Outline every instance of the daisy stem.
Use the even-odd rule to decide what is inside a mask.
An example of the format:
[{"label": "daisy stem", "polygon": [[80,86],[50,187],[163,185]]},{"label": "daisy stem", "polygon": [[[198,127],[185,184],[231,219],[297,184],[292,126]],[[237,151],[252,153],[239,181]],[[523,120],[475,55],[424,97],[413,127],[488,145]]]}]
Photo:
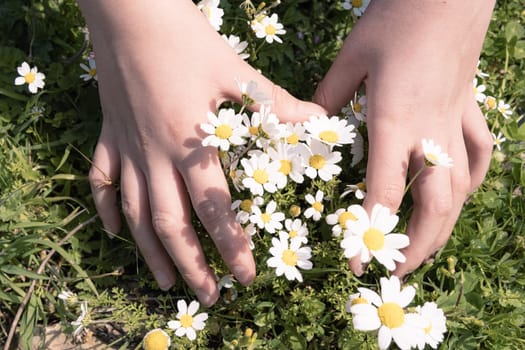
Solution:
[{"label": "daisy stem", "polygon": [[427,167],[427,166],[425,163],[416,173],[410,180],[406,187],[405,186],[404,196],[408,192],[411,186],[419,176]]},{"label": "daisy stem", "polygon": [[255,144],[258,139],[258,137],[253,140],[251,140],[249,144],[247,146],[241,153],[237,155],[231,160],[230,164],[230,168],[229,170],[230,174],[232,173],[233,169],[233,164],[235,164],[235,162],[243,157]]}]

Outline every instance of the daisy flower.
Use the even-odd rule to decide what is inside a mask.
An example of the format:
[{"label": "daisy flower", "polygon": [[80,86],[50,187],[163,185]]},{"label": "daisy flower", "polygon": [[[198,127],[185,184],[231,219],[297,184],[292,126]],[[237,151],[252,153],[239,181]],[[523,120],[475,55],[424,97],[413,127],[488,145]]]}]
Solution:
[{"label": "daisy flower", "polygon": [[279,130],[279,138],[283,139],[286,143],[295,146],[301,141],[305,141],[310,139],[309,138],[305,131],[305,129],[302,123],[298,123],[292,124],[290,121],[285,124],[278,124]]},{"label": "daisy flower", "polygon": [[272,199],[267,205],[264,212],[261,211],[259,207],[254,206],[252,207],[253,213],[250,217],[250,222],[256,224],[260,229],[264,228],[267,232],[271,233],[275,233],[276,230],[279,230],[283,227],[281,222],[285,219],[284,213],[280,212],[276,212],[277,207],[277,203]]},{"label": "daisy flower", "polygon": [[220,292],[223,288],[227,290],[223,293],[223,298],[226,303],[230,303],[232,302],[237,298],[238,294],[235,287],[234,288],[234,283],[235,279],[234,279],[233,275],[226,275],[219,279],[219,280],[217,284],[217,287]]},{"label": "daisy flower", "polygon": [[485,89],[486,91],[486,86],[482,84],[478,85],[478,83],[477,78],[474,78],[473,81],[473,92],[475,97],[478,102],[483,103],[486,97],[486,96],[484,93]]},{"label": "daisy flower", "polygon": [[273,101],[267,98],[266,95],[257,89],[257,83],[254,81],[249,81],[248,83],[242,82],[236,78],[235,81],[239,90],[240,90],[242,97],[243,105],[250,106],[254,104],[269,105],[273,103]]},{"label": "daisy flower", "polygon": [[367,109],[367,99],[366,95],[363,95],[350,102],[353,114],[357,120],[362,121],[366,121]]},{"label": "daisy flower", "polygon": [[235,35],[231,34],[233,35],[225,36],[227,35],[222,35],[222,37],[236,53],[237,54],[238,54],[241,59],[245,60],[249,58],[251,56],[247,53],[244,53],[244,51],[247,47],[249,43],[245,41],[241,41],[239,37]]},{"label": "daisy flower", "polygon": [[370,0],[345,0],[342,5],[345,10],[352,10],[354,14],[358,17],[362,16],[368,6],[370,2]]},{"label": "daisy flower", "polygon": [[248,242],[250,250],[254,250],[255,246],[255,245],[252,238],[257,232],[257,228],[256,228],[255,224],[251,223],[247,225],[246,225],[243,230],[244,230],[245,237]]},{"label": "daisy flower", "polygon": [[356,135],[354,139],[354,142],[352,143],[350,153],[352,154],[352,158],[351,165],[353,167],[359,163],[364,157],[364,140],[362,135],[356,129]]},{"label": "daisy flower", "polygon": [[296,280],[302,283],[303,279],[302,276],[298,268],[308,270],[312,268],[313,264],[309,259],[311,258],[311,247],[301,247],[302,242],[300,238],[296,237],[289,240],[289,236],[285,232],[281,232],[278,240],[276,237],[272,238],[272,242],[273,246],[269,250],[272,256],[272,257],[267,260],[267,264],[269,267],[276,268],[276,275],[280,276],[284,274],[289,281]]},{"label": "daisy flower", "polygon": [[347,229],[346,222],[349,220],[357,220],[357,217],[353,214],[353,210],[359,205],[352,205],[347,208],[341,208],[337,209],[334,213],[327,215],[326,220],[327,224],[332,225],[332,232],[333,236],[338,237],[343,231]]},{"label": "daisy flower", "polygon": [[178,312],[176,316],[177,320],[170,320],[167,325],[169,329],[175,330],[175,334],[179,337],[183,337],[185,335],[192,341],[196,339],[196,330],[202,330],[205,326],[205,322],[208,318],[208,314],[203,312],[203,313],[196,314],[199,308],[200,304],[196,301],[192,301],[188,307],[187,303],[183,300],[179,300],[177,303]]},{"label": "daisy flower", "polygon": [[480,60],[478,60],[476,71],[476,76],[480,77],[481,78],[485,78],[489,77],[489,74],[485,73],[481,70],[479,66],[480,66]]},{"label": "daisy flower", "polygon": [[220,4],[220,0],[201,0],[197,5],[198,9],[204,14],[213,28],[217,31],[219,31],[221,26],[223,22],[222,18],[224,14],[224,10],[219,7]]},{"label": "daisy flower", "polygon": [[158,328],[150,331],[144,336],[143,341],[143,350],[168,350],[171,344],[171,337],[163,330]]},{"label": "daisy flower", "polygon": [[374,257],[391,272],[396,268],[394,261],[405,262],[407,258],[398,250],[409,245],[409,239],[407,235],[396,233],[391,233],[397,224],[399,219],[397,215],[391,214],[389,208],[385,207],[380,204],[374,204],[370,218],[363,206],[357,205],[352,208],[352,213],[358,220],[347,220],[346,225],[347,229],[344,233],[344,237],[341,243],[344,253],[347,258],[351,258],[358,255],[363,263],[367,263]]},{"label": "daisy flower", "polygon": [[286,33],[284,29],[282,24],[278,22],[278,14],[273,14],[270,16],[264,16],[260,21],[256,21],[252,28],[255,32],[257,38],[263,38],[270,44],[274,42],[282,43],[281,38],[277,35],[282,35]]},{"label": "daisy flower", "polygon": [[366,195],[366,186],[364,178],[363,181],[356,184],[347,185],[344,192],[339,196],[342,198],[350,193],[354,193],[356,198],[360,200],[364,199]]},{"label": "daisy flower", "polygon": [[312,137],[325,143],[331,146],[339,146],[352,143],[356,133],[350,132],[354,129],[354,125],[348,125],[347,121],[336,116],[329,118],[325,115],[322,116],[311,116],[309,121],[304,122],[305,129],[307,130]]},{"label": "daisy flower", "polygon": [[248,223],[250,215],[253,213],[253,205],[258,207],[264,204],[264,199],[259,196],[252,199],[247,199],[241,200],[239,199],[234,201],[231,206],[231,209],[237,211],[236,217],[236,221],[242,224]]},{"label": "daisy flower", "polygon": [[484,107],[488,110],[493,110],[497,108],[497,99],[492,96],[486,96],[486,97],[483,104],[484,104]]},{"label": "daisy flower", "polygon": [[244,169],[246,177],[242,181],[243,185],[250,190],[252,194],[262,196],[265,191],[272,193],[276,192],[278,189],[282,189],[286,184],[286,178],[279,170],[281,166],[280,162],[276,161],[271,161],[267,153],[252,153],[249,159],[244,158],[240,160]]},{"label": "daisy flower", "polygon": [[375,292],[366,288],[358,288],[361,296],[369,302],[356,303],[349,308],[353,316],[352,321],[355,329],[363,331],[367,331],[378,330],[378,344],[380,349],[387,349],[393,340],[400,349],[409,349],[419,343],[424,336],[424,331],[420,324],[424,323],[420,315],[413,313],[406,313],[404,309],[408,306],[416,294],[416,289],[412,286],[408,286],[402,289],[398,277],[393,276],[388,279],[384,277],[380,278],[381,292],[381,296]]},{"label": "daisy flower", "polygon": [[222,151],[228,151],[230,144],[237,145],[241,145],[246,143],[246,139],[243,137],[247,136],[248,131],[242,124],[243,116],[235,113],[235,111],[231,108],[226,109],[220,109],[218,115],[211,112],[206,113],[211,124],[203,123],[200,124],[200,128],[209,135],[202,140],[202,144],[204,147],[209,146],[219,147]]},{"label": "daisy flower", "polygon": [[312,179],[319,177],[325,181],[331,180],[334,175],[338,175],[342,170],[339,166],[335,165],[342,159],[341,153],[336,151],[331,151],[329,146],[316,139],[312,139],[309,146],[302,144],[298,145],[298,150],[303,158],[303,166],[305,166],[305,174]]},{"label": "daisy flower", "polygon": [[496,146],[499,152],[501,149],[501,144],[506,141],[506,139],[502,134],[500,131],[497,135],[494,133],[492,133],[493,141],[494,142],[494,146]]},{"label": "daisy flower", "polygon": [[345,305],[345,308],[346,312],[351,313],[351,309],[353,305],[360,304],[369,304],[371,303],[358,292],[351,295],[350,295],[348,300]]},{"label": "daisy flower", "polygon": [[510,105],[505,103],[503,100],[499,100],[498,103],[497,109],[502,115],[505,119],[508,119],[512,114],[512,110],[510,109]]},{"label": "daisy flower", "polygon": [[425,302],[424,306],[417,306],[416,311],[426,323],[427,325],[424,329],[424,340],[417,345],[420,350],[424,349],[426,344],[430,345],[433,349],[437,349],[438,344],[442,342],[444,338],[444,334],[447,330],[446,325],[446,318],[443,311],[439,308],[436,303],[432,302]]},{"label": "daisy flower", "polygon": [[311,217],[314,221],[319,221],[324,210],[324,205],[322,204],[324,196],[323,191],[319,190],[316,193],[315,197],[310,194],[305,195],[305,200],[312,206],[305,210],[304,215],[307,219]]},{"label": "daisy flower", "polygon": [[261,149],[266,149],[270,144],[272,140],[277,140],[279,135],[279,120],[275,114],[271,112],[270,107],[263,104],[261,104],[259,112],[253,112],[250,119],[246,114],[243,119],[244,126],[248,128],[249,136],[252,140],[256,140],[256,145]]},{"label": "daisy flower", "polygon": [[80,66],[86,73],[80,75],[80,78],[84,80],[84,81],[88,81],[92,79],[98,81],[98,79],[96,65],[95,59],[91,57],[88,57],[87,60],[88,65],[84,64],[85,63],[80,63]]},{"label": "daisy flower", "polygon": [[37,66],[31,68],[28,63],[24,62],[20,65],[22,66],[17,67],[17,71],[20,76],[15,79],[14,84],[19,85],[28,84],[28,89],[31,93],[36,94],[39,89],[43,89],[45,84],[44,80],[45,76],[43,73],[39,72]]},{"label": "daisy flower", "polygon": [[441,166],[449,168],[453,166],[453,160],[449,157],[447,153],[443,152],[440,146],[434,143],[433,139],[422,139],[422,147],[426,165],[429,166]]},{"label": "daisy flower", "polygon": [[76,304],[78,301],[77,295],[71,291],[65,290],[58,294],[58,298],[64,302],[65,304],[72,305]]},{"label": "daisy flower", "polygon": [[287,177],[290,177],[294,182],[298,183],[302,183],[304,180],[303,174],[305,169],[300,155],[295,147],[290,145],[286,143],[278,142],[275,146],[275,148],[269,146],[266,151],[270,157],[273,161],[279,161],[281,165],[278,171]]},{"label": "daisy flower", "polygon": [[88,307],[87,301],[83,301],[80,305],[81,313],[77,319],[76,320],[71,322],[71,325],[77,327],[73,333],[73,337],[75,337],[81,333],[85,326],[85,325],[89,324],[89,320]]},{"label": "daisy flower", "polygon": [[307,237],[308,233],[308,229],[305,223],[304,223],[299,219],[286,219],[285,222],[285,227],[286,231],[285,231],[291,239],[298,238],[305,245],[308,241]]}]

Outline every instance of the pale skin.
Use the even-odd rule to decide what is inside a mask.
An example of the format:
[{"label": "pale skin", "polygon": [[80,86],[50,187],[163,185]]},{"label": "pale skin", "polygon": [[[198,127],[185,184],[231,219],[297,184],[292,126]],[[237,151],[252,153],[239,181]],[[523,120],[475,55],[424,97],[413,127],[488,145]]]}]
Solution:
[{"label": "pale skin", "polygon": [[[452,168],[436,167],[425,170],[415,181],[411,190],[414,206],[407,229],[411,244],[403,250],[407,262],[398,265],[394,273],[401,277],[414,270],[446,243],[468,195],[480,185],[488,168],[492,150],[492,139],[482,114],[474,98],[472,86],[478,59],[495,1],[374,0],[347,38],[341,51],[316,91],[314,101],[325,107],[329,113],[336,113],[351,99],[361,83],[365,80],[368,107],[367,126],[369,142],[369,155],[366,175],[367,193],[364,204],[369,212],[375,203],[386,205],[395,213],[398,209],[403,197],[407,175],[414,175],[423,164],[422,138],[432,139],[452,157],[454,164]],[[357,257],[349,261],[353,271],[360,276],[365,267]]]},{"label": "pale skin", "polygon": [[[177,270],[204,305],[211,306],[219,298],[214,273],[208,266],[190,217],[192,205],[232,273],[242,284],[249,284],[255,276],[255,264],[242,230],[230,209],[231,199],[215,148],[200,146],[203,135],[198,124],[207,122],[206,113],[226,100],[241,100],[234,79],[257,81],[261,91],[275,101],[271,109],[284,121],[303,121],[313,114],[334,114],[351,99],[355,90],[365,78],[367,83],[370,153],[367,171],[368,195],[364,205],[370,209],[376,201],[397,210],[402,196],[407,173],[415,171],[422,162],[420,138],[434,138],[454,159],[453,169],[429,169],[414,184],[412,191],[415,203],[408,230],[412,245],[405,250],[408,262],[399,266],[396,274],[405,275],[446,242],[468,193],[477,187],[484,177],[490,158],[492,139],[472,95],[471,83],[493,2],[455,1],[444,4],[434,1],[412,1],[414,9],[405,1],[374,1],[348,39],[338,57],[317,91],[314,100],[324,107],[298,100],[266,79],[238,57],[213,29],[190,0],[128,1],[78,0],[88,24],[96,55],[100,94],[104,117],[101,134],[94,155],[90,178],[94,201],[105,228],[112,233],[119,233],[121,226],[116,189],[106,182],[120,179],[122,211],[145,260],[161,288],[167,290],[174,284]],[[358,274],[362,273],[361,262],[353,261],[350,266]]]}]

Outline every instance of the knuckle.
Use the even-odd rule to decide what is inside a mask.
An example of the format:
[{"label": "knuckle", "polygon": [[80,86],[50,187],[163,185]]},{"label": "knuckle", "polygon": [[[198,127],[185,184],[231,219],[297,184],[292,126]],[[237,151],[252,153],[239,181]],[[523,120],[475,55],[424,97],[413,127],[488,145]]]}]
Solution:
[{"label": "knuckle", "polygon": [[134,201],[127,197],[128,196],[123,195],[121,200],[121,204],[122,212],[126,219],[126,220],[131,226],[135,226],[135,223],[138,222],[140,214],[140,209],[138,204],[137,201]]},{"label": "knuckle", "polygon": [[175,217],[169,214],[165,213],[158,213],[153,215],[152,220],[153,229],[154,229],[157,235],[161,240],[165,240],[167,238],[172,234],[173,234],[179,225]]},{"label": "knuckle", "polygon": [[213,199],[206,199],[196,205],[195,208],[197,214],[204,226],[209,229],[209,228],[218,226],[221,222],[230,216],[231,212],[229,208],[223,205],[223,203]]},{"label": "knuckle", "polygon": [[383,205],[393,210],[397,209],[400,205],[404,194],[404,186],[399,184],[391,183],[383,189],[379,194],[376,194],[376,196],[379,200],[378,202]]},{"label": "knuckle", "polygon": [[111,183],[107,177],[101,172],[101,170],[96,167],[92,166],[89,171],[88,178],[88,180],[92,189],[92,191],[96,192],[100,191],[103,187],[108,185],[111,184]]},{"label": "knuckle", "polygon": [[445,217],[449,216],[453,209],[453,199],[451,193],[441,193],[432,197],[432,199],[427,201],[425,205],[425,210],[432,215],[436,217]]},{"label": "knuckle", "polygon": [[466,196],[467,194],[470,190],[472,185],[471,180],[470,174],[466,171],[457,171],[453,174],[452,179],[452,184],[454,192],[454,193]]}]

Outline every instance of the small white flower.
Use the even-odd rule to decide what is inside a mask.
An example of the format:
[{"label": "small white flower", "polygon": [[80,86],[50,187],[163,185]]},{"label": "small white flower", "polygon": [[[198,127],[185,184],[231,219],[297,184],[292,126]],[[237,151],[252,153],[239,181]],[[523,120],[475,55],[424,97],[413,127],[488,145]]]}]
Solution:
[{"label": "small white flower", "polygon": [[493,140],[494,144],[494,146],[496,146],[498,150],[501,150],[501,144],[506,141],[506,139],[502,134],[500,131],[497,135],[494,133],[492,133]]},{"label": "small white flower", "polygon": [[270,16],[264,16],[262,19],[252,22],[252,28],[258,38],[263,38],[270,44],[274,42],[282,43],[281,38],[277,35],[282,35],[286,33],[284,29],[282,24],[278,22],[278,14],[273,14]]},{"label": "small white flower", "polygon": [[20,76],[15,79],[14,84],[19,85],[28,84],[28,89],[31,93],[36,94],[39,89],[43,89],[45,84],[44,80],[45,76],[43,73],[39,72],[36,66],[31,69],[27,62],[23,62],[17,69],[17,71]]},{"label": "small white flower", "polygon": [[84,80],[84,81],[88,81],[92,79],[98,81],[98,77],[97,72],[95,59],[91,57],[88,57],[87,60],[88,65],[84,64],[85,63],[80,63],[80,66],[86,73],[80,75],[80,78]]},{"label": "small white flower", "polygon": [[352,321],[355,329],[363,331],[367,331],[378,330],[378,345],[380,349],[387,349],[393,340],[400,349],[409,349],[419,343],[424,337],[424,332],[421,325],[425,323],[419,314],[413,313],[406,313],[404,309],[408,306],[414,297],[416,292],[415,288],[411,286],[407,286],[401,290],[400,282],[397,276],[393,276],[388,279],[384,277],[380,278],[381,290],[381,296],[369,289],[365,288],[358,288],[360,295],[368,302],[356,303],[349,308],[353,316]]},{"label": "small white flower", "polygon": [[270,157],[273,161],[279,161],[281,165],[279,171],[284,175],[291,178],[294,182],[301,183],[305,180],[303,176],[305,169],[303,165],[303,161],[296,147],[291,145],[287,143],[278,142],[275,146],[275,148],[269,146],[266,151]]},{"label": "small white flower", "polygon": [[323,199],[324,199],[324,195],[323,191],[319,190],[316,193],[315,197],[310,194],[305,195],[305,200],[312,206],[305,210],[304,215],[307,219],[311,217],[314,221],[319,221],[324,210]]},{"label": "small white flower", "polygon": [[354,139],[354,142],[352,143],[350,153],[352,154],[352,158],[351,165],[353,167],[359,163],[364,157],[364,140],[362,136],[359,132],[360,131],[356,130],[356,135]]},{"label": "small white flower", "polygon": [[354,14],[358,17],[362,16],[368,6],[370,2],[370,0],[344,0],[343,4],[342,5],[345,10],[352,10]]},{"label": "small white flower", "polygon": [[499,100],[498,103],[497,109],[502,115],[505,119],[508,119],[512,114],[512,110],[510,109],[510,105],[505,103],[503,100]]},{"label": "small white flower", "polygon": [[373,256],[391,272],[395,269],[395,261],[402,262],[406,262],[406,257],[398,250],[409,245],[409,239],[407,235],[396,233],[391,233],[397,224],[399,219],[397,215],[391,214],[389,208],[385,207],[380,204],[375,204],[370,217],[362,206],[358,205],[352,208],[352,213],[358,220],[347,220],[346,223],[347,230],[344,231],[344,237],[341,243],[344,253],[347,258],[351,258],[355,256],[360,256],[360,260],[364,263],[369,262]]},{"label": "small white flower", "polygon": [[273,246],[269,249],[272,257],[267,260],[267,265],[270,267],[276,268],[276,275],[280,276],[284,274],[289,281],[296,280],[302,283],[303,279],[302,276],[298,268],[308,270],[312,268],[314,264],[309,260],[311,257],[311,247],[301,247],[302,239],[296,238],[289,239],[288,235],[284,232],[280,232],[279,239],[275,238],[272,238],[272,242]]},{"label": "small white flower", "polygon": [[272,199],[267,205],[263,213],[258,207],[254,206],[252,207],[253,213],[250,217],[250,222],[256,224],[260,229],[264,228],[267,232],[271,233],[275,233],[276,230],[280,230],[283,226],[282,227],[282,222],[285,218],[284,213],[280,212],[276,212],[277,207],[277,203]]},{"label": "small white flower", "polygon": [[364,178],[363,181],[356,184],[347,185],[344,192],[339,196],[342,198],[350,193],[354,193],[356,198],[360,200],[364,199],[366,195],[366,186]]},{"label": "small white flower", "polygon": [[237,145],[241,145],[247,143],[245,138],[248,134],[248,131],[243,124],[242,126],[243,116],[235,113],[233,109],[230,108],[226,109],[220,109],[218,115],[211,112],[206,113],[211,124],[204,123],[200,124],[200,128],[209,135],[202,140],[202,146],[211,146],[218,147],[224,151],[228,151],[230,144]]},{"label": "small white flower", "polygon": [[309,121],[304,122],[305,129],[309,132],[312,137],[325,143],[331,146],[338,146],[352,143],[356,134],[351,131],[355,130],[353,125],[348,125],[347,121],[336,116],[329,117],[325,115],[321,116],[311,116]]},{"label": "small white flower", "polygon": [[224,14],[224,10],[219,7],[220,4],[220,0],[201,0],[197,5],[198,9],[204,14],[213,28],[217,31],[219,31],[221,26],[223,22],[222,18]]},{"label": "small white flower", "polygon": [[230,274],[226,275],[225,275],[219,279],[217,283],[217,287],[219,291],[223,288],[232,288],[235,280],[233,275],[228,275]]},{"label": "small white flower", "polygon": [[241,163],[244,169],[246,177],[242,181],[243,185],[250,190],[252,194],[262,196],[264,192],[275,193],[278,189],[282,189],[286,184],[286,178],[279,170],[281,166],[280,162],[276,161],[271,161],[269,156],[265,153],[258,154],[254,153],[247,159],[245,158],[241,159]]},{"label": "small white flower", "polygon": [[285,124],[278,124],[279,132],[279,138],[284,140],[287,143],[293,146],[297,145],[299,142],[309,140],[309,136],[306,134],[305,129],[302,123],[298,123],[292,124],[290,121]]},{"label": "small white flower", "polygon": [[175,330],[175,334],[179,337],[186,335],[192,341],[196,339],[196,331],[204,329],[208,314],[203,312],[203,313],[196,314],[199,308],[200,304],[196,301],[192,301],[188,307],[187,303],[183,300],[179,300],[177,303],[178,312],[176,316],[177,320],[170,320],[167,325],[170,329]]},{"label": "small white flower", "polygon": [[345,308],[346,312],[351,313],[351,309],[353,305],[360,304],[369,304],[371,303],[358,292],[351,295],[350,295],[348,300],[345,305]]},{"label": "small white flower", "polygon": [[159,328],[157,328],[150,331],[144,336],[143,341],[143,350],[168,350],[171,344],[171,339],[169,335],[163,330]]},{"label": "small white flower", "polygon": [[335,164],[342,160],[341,152],[331,151],[329,146],[316,139],[312,139],[309,146],[302,144],[298,145],[298,150],[303,158],[303,166],[305,166],[305,174],[312,179],[319,177],[325,181],[331,180],[334,175],[337,175],[343,170]]},{"label": "small white flower", "polygon": [[333,236],[338,237],[343,231],[347,229],[346,222],[349,220],[357,220],[357,217],[353,214],[353,210],[359,205],[352,205],[347,208],[340,208],[335,211],[335,213],[330,214],[326,216],[326,223],[332,226],[332,232]]},{"label": "small white flower", "polygon": [[71,322],[71,325],[77,327],[73,333],[73,337],[75,337],[81,333],[85,326],[89,322],[87,301],[83,301],[80,305],[81,310],[81,314],[79,316],[76,320]]},{"label": "small white flower", "polygon": [[255,246],[255,245],[252,238],[257,232],[257,229],[255,224],[251,223],[245,226],[243,230],[244,230],[245,237],[248,242],[250,250],[254,250]]},{"label": "small white flower", "polygon": [[488,110],[493,110],[497,108],[497,100],[492,96],[486,96],[486,97],[483,103],[485,108]]},{"label": "small white flower", "polygon": [[308,241],[307,237],[308,233],[308,229],[305,223],[304,223],[299,219],[286,219],[285,222],[285,227],[286,231],[285,231],[290,239],[296,238],[300,240],[305,245]]},{"label": "small white flower", "polygon": [[485,89],[486,91],[486,86],[482,84],[478,85],[478,83],[477,78],[474,78],[473,81],[473,92],[475,97],[478,102],[483,103],[486,97],[486,96],[484,93]]},{"label": "small white flower", "polygon": [[236,78],[235,81],[239,90],[240,90],[242,97],[243,103],[249,106],[254,104],[269,105],[273,103],[273,101],[267,98],[265,94],[257,89],[257,83],[254,81],[249,81],[248,83],[242,82]]},{"label": "small white flower", "polygon": [[250,215],[253,213],[253,206],[259,207],[264,203],[264,199],[259,196],[252,199],[236,200],[231,204],[231,209],[237,211],[236,217],[236,221],[242,224],[248,223]]},{"label": "small white flower", "polygon": [[251,56],[247,53],[244,53],[244,50],[247,48],[248,44],[246,41],[240,41],[240,38],[237,36],[232,34],[232,35],[227,36],[223,34],[222,37],[229,45],[239,56],[241,59],[245,60],[249,58]]},{"label": "small white flower", "polygon": [[424,306],[417,306],[416,311],[427,323],[424,329],[424,338],[422,342],[417,345],[420,350],[424,349],[426,344],[430,345],[433,349],[437,349],[438,344],[442,342],[444,338],[444,333],[448,332],[447,331],[446,324],[446,318],[443,311],[439,308],[436,303],[432,302],[425,302]]},{"label": "small white flower", "polygon": [[476,71],[476,76],[477,76],[481,78],[485,78],[489,77],[489,74],[482,72],[482,71],[479,66],[480,66],[480,60],[478,60]]},{"label": "small white flower", "polygon": [[64,302],[68,302],[73,299],[76,299],[76,294],[70,291],[66,290],[58,294],[58,298],[64,301]]},{"label": "small white flower", "polygon": [[366,95],[363,95],[350,102],[353,114],[357,120],[362,121],[366,121],[367,111],[367,99]]},{"label": "small white flower", "polygon": [[269,106],[261,104],[259,112],[254,112],[250,119],[246,114],[242,121],[247,128],[251,139],[257,139],[256,144],[258,148],[265,149],[268,147],[272,140],[277,140],[279,135],[279,120],[275,114],[271,112],[271,110]]},{"label": "small white flower", "polygon": [[443,152],[440,146],[434,143],[433,139],[422,139],[422,147],[425,160],[425,163],[430,166],[441,166],[449,168],[453,166],[453,160],[449,157],[447,153]]}]

